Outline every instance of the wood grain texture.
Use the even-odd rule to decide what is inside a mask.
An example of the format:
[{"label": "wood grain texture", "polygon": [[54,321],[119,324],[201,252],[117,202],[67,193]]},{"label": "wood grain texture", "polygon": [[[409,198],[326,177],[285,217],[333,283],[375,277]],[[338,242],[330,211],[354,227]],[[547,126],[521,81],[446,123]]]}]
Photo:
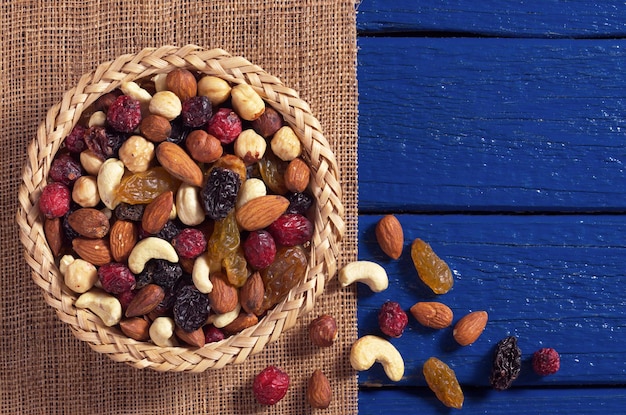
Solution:
[{"label": "wood grain texture", "polygon": [[481,1],[463,0],[442,1],[438,0],[417,1],[411,0],[366,0],[361,2],[358,8],[358,23],[357,28],[362,35],[383,35],[387,34],[425,32],[430,35],[439,35],[443,34],[521,37],[623,37],[626,32],[626,6],[623,1],[547,0],[511,1],[485,0]]},{"label": "wood grain texture", "polygon": [[358,70],[360,99],[359,140],[359,207],[363,212],[374,211],[623,211],[626,207],[624,187],[624,100],[626,40],[575,40],[452,38],[394,38],[359,38]]},{"label": "wood grain texture", "polygon": [[[381,334],[377,320],[378,309],[387,300],[398,301],[406,311],[416,302],[436,299],[449,305],[455,314],[454,323],[469,311],[486,310],[490,315],[486,330],[476,343],[462,348],[454,342],[451,328],[438,331],[424,328],[410,315],[409,325],[401,338],[391,340],[405,358],[405,377],[398,383],[389,382],[379,364],[358,376],[362,386],[425,386],[420,367],[429,356],[437,356],[451,366],[464,386],[489,389],[488,379],[495,343],[509,335],[517,335],[523,354],[523,371],[515,386],[528,387],[599,385],[617,385],[626,383],[626,303],[623,291],[626,281],[624,270],[626,215],[397,215],[404,228],[405,249],[399,261],[387,260],[375,241],[374,227],[380,216],[360,215],[359,258],[377,262],[384,266],[391,282],[387,291],[374,294],[364,284],[358,287],[358,316],[359,334]],[[410,244],[417,236],[429,242],[437,254],[448,263],[455,277],[455,286],[447,294],[436,296],[419,280],[410,257]],[[555,347],[561,354],[561,369],[557,374],[542,378],[533,373],[530,364],[531,353],[542,347]]]}]

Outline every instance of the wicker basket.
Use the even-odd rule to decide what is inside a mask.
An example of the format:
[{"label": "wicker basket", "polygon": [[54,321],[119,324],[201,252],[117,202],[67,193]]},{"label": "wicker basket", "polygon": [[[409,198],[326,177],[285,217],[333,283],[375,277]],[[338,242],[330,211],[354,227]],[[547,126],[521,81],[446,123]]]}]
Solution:
[{"label": "wicker basket", "polygon": [[[95,351],[108,355],[113,360],[127,363],[137,368],[149,368],[160,371],[186,371],[199,372],[245,361],[247,357],[260,351],[267,343],[277,340],[282,332],[294,326],[298,317],[312,309],[316,299],[324,290],[325,281],[335,275],[341,240],[344,231],[343,212],[338,169],[334,155],[307,103],[301,100],[296,92],[282,84],[280,80],[240,57],[232,57],[221,49],[206,50],[191,44],[180,48],[171,46],[145,49],[136,54],[126,55],[98,66],[96,70],[81,77],[76,86],[65,93],[61,102],[53,106],[38,129],[36,139],[29,145],[19,195],[20,206],[17,217],[26,260],[32,269],[33,280],[43,290],[46,302],[55,309],[59,318],[69,325],[77,338],[88,343]],[[64,139],[81,117],[82,112],[100,96],[119,87],[121,83],[171,71],[176,68],[184,68],[220,77],[232,83],[248,83],[262,96],[267,103],[283,115],[284,119],[294,130],[303,143],[304,155],[312,170],[310,189],[315,198],[314,227],[307,279],[297,286],[256,325],[217,343],[211,343],[201,348],[181,347],[160,347],[148,342],[138,342],[123,335],[118,329],[105,326],[94,313],[74,307],[76,295],[66,288],[45,237],[37,201],[46,181],[52,160]]]}]

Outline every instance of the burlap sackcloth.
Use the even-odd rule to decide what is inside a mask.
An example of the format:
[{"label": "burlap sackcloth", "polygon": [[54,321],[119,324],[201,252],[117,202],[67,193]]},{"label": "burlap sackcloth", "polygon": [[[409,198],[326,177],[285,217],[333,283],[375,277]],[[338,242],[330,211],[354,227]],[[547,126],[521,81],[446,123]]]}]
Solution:
[{"label": "burlap sackcloth", "polygon": [[[304,414],[308,413],[353,414],[357,412],[357,380],[348,360],[349,349],[356,336],[356,301],[354,289],[341,289],[336,279],[330,282],[313,312],[299,319],[298,324],[245,363],[199,374],[159,372],[135,369],[99,354],[75,338],[45,302],[23,258],[16,224],[17,194],[26,147],[33,138],[49,107],[60,100],[64,92],[75,84],[80,75],[124,53],[134,53],[145,47],[194,44],[207,48],[223,48],[233,55],[243,56],[300,93],[300,97],[310,104],[337,156],[341,174],[347,225],[339,266],[356,258],[357,202],[357,116],[355,0],[269,1],[226,0],[201,2],[192,0],[114,1],[96,0],[20,1],[3,1],[0,34],[0,103],[2,178],[0,182],[1,212],[2,273],[0,283],[0,408],[3,414]],[[253,376],[269,364],[276,364],[289,373],[292,382],[287,396],[273,408],[256,404],[251,389]],[[340,324],[339,341],[329,349],[312,347],[307,335],[307,324],[322,312],[334,315]],[[315,368],[322,369],[332,383],[333,399],[329,410],[313,411],[305,400],[306,382]]]}]

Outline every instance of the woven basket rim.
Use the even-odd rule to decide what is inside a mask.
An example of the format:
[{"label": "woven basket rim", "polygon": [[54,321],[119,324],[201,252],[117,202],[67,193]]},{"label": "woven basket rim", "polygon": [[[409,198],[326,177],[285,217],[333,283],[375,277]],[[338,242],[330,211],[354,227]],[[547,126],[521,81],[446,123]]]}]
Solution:
[{"label": "woven basket rim", "polygon": [[[207,49],[193,45],[141,49],[137,54],[127,54],[99,65],[92,71],[81,76],[77,84],[63,95],[62,100],[50,108],[45,119],[39,126],[36,138],[29,144],[18,196],[19,206],[16,218],[19,228],[25,258],[31,269],[32,279],[43,291],[45,301],[54,308],[59,318],[70,326],[72,332],[79,340],[87,342],[92,349],[109,357],[137,368],[148,368],[160,371],[184,371],[199,372],[244,362],[248,357],[261,351],[266,344],[277,340],[282,332],[294,326],[298,317],[309,312],[324,290],[325,282],[336,274],[345,228],[339,170],[334,154],[322,132],[321,125],[313,115],[307,103],[298,97],[297,92],[287,87],[277,78],[242,57],[233,56],[221,49]],[[88,108],[98,97],[119,87],[121,83],[171,71],[176,68],[185,68],[222,78],[232,83],[249,83],[267,103],[279,112],[301,140],[307,161],[312,169],[310,189],[317,203],[313,219],[314,229],[306,280],[291,290],[287,297],[266,314],[256,325],[226,339],[197,348],[179,346],[160,347],[148,342],[141,342],[128,338],[115,328],[106,327],[96,315],[87,310],[78,309],[73,305],[77,295],[66,288],[45,237],[37,201],[46,181],[51,163],[64,139],[79,120],[84,109]]]}]

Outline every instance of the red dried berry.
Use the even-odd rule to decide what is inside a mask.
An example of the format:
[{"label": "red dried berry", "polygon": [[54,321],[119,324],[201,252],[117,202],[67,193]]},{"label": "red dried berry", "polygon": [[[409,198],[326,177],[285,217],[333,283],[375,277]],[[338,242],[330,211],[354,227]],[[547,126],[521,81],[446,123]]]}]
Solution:
[{"label": "red dried berry", "polygon": [[77,154],[81,152],[87,148],[84,138],[86,128],[80,125],[76,125],[65,139],[65,145],[69,152]]},{"label": "red dried berry", "polygon": [[306,217],[300,214],[283,214],[267,228],[277,244],[285,246],[290,246],[301,245],[310,240],[313,232],[313,225]]},{"label": "red dried berry", "polygon": [[195,128],[201,127],[208,123],[212,115],[212,106],[207,96],[195,96],[184,101],[182,105],[182,111],[181,113],[183,124],[188,127]]},{"label": "red dried berry", "polygon": [[268,366],[255,377],[253,384],[253,390],[255,397],[259,403],[266,405],[274,405],[286,395],[289,385],[289,376],[284,372],[275,366]]},{"label": "red dried berry", "polygon": [[103,160],[116,156],[117,153],[126,138],[124,134],[110,130],[100,126],[93,126],[88,128],[84,136],[85,142],[88,148],[99,158]]},{"label": "red dried berry", "polygon": [[134,288],[136,283],[135,277],[125,264],[112,262],[101,266],[98,270],[98,277],[103,289],[112,294],[121,294]]},{"label": "red dried berry", "polygon": [[208,325],[204,327],[205,337],[205,343],[211,343],[220,341],[224,339],[225,335],[222,330],[212,325]]},{"label": "red dried berry", "polygon": [[110,106],[107,113],[107,123],[115,130],[120,132],[129,133],[135,130],[139,125],[141,121],[141,109],[140,102],[137,100],[125,95],[120,95]]},{"label": "red dried berry", "polygon": [[203,233],[200,230],[192,228],[185,228],[173,238],[171,242],[180,257],[189,259],[193,259],[203,253],[207,248],[207,240]]},{"label": "red dried berry", "polygon": [[242,123],[240,118],[232,109],[226,108],[220,108],[210,119],[207,126],[207,132],[217,138],[224,144],[228,144],[234,141],[242,131]]},{"label": "red dried berry", "polygon": [[49,174],[50,178],[56,182],[60,182],[68,186],[72,186],[75,181],[82,175],[82,169],[80,163],[68,154],[60,154],[52,162]]},{"label": "red dried berry", "polygon": [[560,368],[560,358],[559,354],[555,349],[551,348],[543,348],[538,350],[533,354],[532,361],[532,365],[533,369],[538,375],[545,376],[553,374],[557,372]]},{"label": "red dried berry", "polygon": [[116,296],[118,299],[122,307],[122,310],[125,312],[133,298],[137,295],[137,291],[133,290],[129,290],[121,293]]},{"label": "red dried berry", "polygon": [[70,207],[71,196],[69,188],[65,185],[56,181],[45,186],[39,199],[39,209],[45,217],[50,219],[64,216],[69,211]]},{"label": "red dried berry", "polygon": [[408,323],[408,317],[405,311],[401,307],[399,303],[393,301],[389,301],[384,303],[378,313],[378,320],[381,331],[386,335],[396,338],[401,337]]},{"label": "red dried berry", "polygon": [[274,261],[276,253],[276,245],[273,238],[270,233],[264,230],[259,230],[250,233],[243,244],[244,255],[249,265],[258,270],[266,268]]}]

